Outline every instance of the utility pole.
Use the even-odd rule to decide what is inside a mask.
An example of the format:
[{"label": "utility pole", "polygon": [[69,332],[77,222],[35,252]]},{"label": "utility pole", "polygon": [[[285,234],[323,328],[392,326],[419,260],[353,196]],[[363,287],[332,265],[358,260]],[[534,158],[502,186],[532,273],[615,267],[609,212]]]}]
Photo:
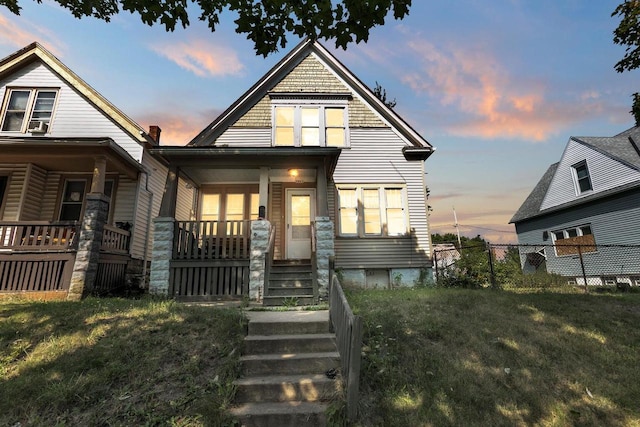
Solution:
[{"label": "utility pole", "polygon": [[461,244],[461,240],[460,236],[458,220],[457,219],[457,215],[455,209],[455,207],[453,207],[454,222],[454,226],[456,230],[457,234],[457,238],[460,250],[462,248]]}]

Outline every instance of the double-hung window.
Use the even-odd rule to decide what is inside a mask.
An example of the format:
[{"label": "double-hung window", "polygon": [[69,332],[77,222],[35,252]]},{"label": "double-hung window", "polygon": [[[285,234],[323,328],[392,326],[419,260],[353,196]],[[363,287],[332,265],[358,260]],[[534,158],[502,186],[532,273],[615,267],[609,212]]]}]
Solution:
[{"label": "double-hung window", "polygon": [[347,147],[347,103],[326,105],[304,104],[297,105],[286,103],[274,105],[273,112],[273,146],[311,146],[334,147]]},{"label": "double-hung window", "polygon": [[344,236],[400,236],[406,234],[408,227],[406,203],[406,189],[400,186],[386,185],[381,186],[373,185],[361,185],[349,186],[338,186],[339,235]]},{"label": "double-hung window", "polygon": [[[90,183],[90,179],[86,178],[69,178],[64,181],[62,196],[60,200],[60,205],[58,219],[61,221],[81,221],[85,206],[85,197],[89,190]],[[109,206],[108,210],[109,214],[108,222],[111,222],[111,198],[114,193],[115,183],[115,179],[105,179],[104,194],[110,198]]]},{"label": "double-hung window", "polygon": [[[231,186],[227,187],[215,187],[205,188],[202,195],[201,210],[201,219],[204,221],[228,221],[226,234],[231,235],[242,234],[243,230],[241,221],[258,218],[259,211],[259,195],[254,187]],[[217,234],[217,224],[214,224],[213,234]]]},{"label": "double-hung window", "polygon": [[57,95],[57,90],[53,89],[8,89],[2,116],[2,125],[0,129],[7,132],[21,132],[46,133],[49,129]]},{"label": "double-hung window", "polygon": [[586,160],[578,163],[572,166],[572,170],[576,189],[577,194],[579,195],[592,190],[593,188],[592,183],[587,164]]},{"label": "double-hung window", "polygon": [[597,250],[594,235],[590,223],[578,226],[570,227],[563,229],[552,231],[551,233],[555,247],[556,253],[558,256],[569,255],[573,255],[577,254],[579,249],[583,253],[598,251]]}]

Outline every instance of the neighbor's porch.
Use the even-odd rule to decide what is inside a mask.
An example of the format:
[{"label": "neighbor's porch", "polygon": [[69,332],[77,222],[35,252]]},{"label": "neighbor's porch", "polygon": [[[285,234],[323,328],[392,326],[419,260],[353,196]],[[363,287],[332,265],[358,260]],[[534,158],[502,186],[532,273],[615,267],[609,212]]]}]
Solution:
[{"label": "neighbor's porch", "polygon": [[109,139],[55,140],[43,138],[3,138],[0,143],[3,154],[0,166],[0,296],[19,293],[28,297],[52,299],[78,298],[87,293],[104,293],[124,284],[127,267],[130,260],[131,233],[127,226],[114,226],[114,215],[123,210],[116,201],[119,182],[124,189],[137,180],[138,164]]},{"label": "neighbor's porch", "polygon": [[[340,151],[332,148],[301,149],[279,148],[262,149],[203,147],[159,147],[151,150],[171,165],[159,216],[155,221],[154,246],[150,287],[152,291],[182,299],[248,298],[261,301],[270,296],[270,270],[274,262],[302,264],[308,267],[313,275],[315,301],[325,288],[321,280],[318,286],[317,276],[328,278],[328,254],[333,252],[333,228],[327,233],[328,214],[327,185]],[[186,210],[178,204],[184,203],[183,186],[197,189],[191,210],[193,218],[176,218],[176,212]],[[318,229],[322,235],[322,267],[318,269]]]}]

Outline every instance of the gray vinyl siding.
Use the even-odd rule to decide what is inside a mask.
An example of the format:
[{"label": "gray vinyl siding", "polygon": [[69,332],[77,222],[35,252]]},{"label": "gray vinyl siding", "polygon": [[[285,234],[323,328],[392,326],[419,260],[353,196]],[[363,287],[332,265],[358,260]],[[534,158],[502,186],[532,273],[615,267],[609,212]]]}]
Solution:
[{"label": "gray vinyl siding", "polygon": [[233,127],[228,129],[216,140],[215,144],[218,146],[224,146],[226,145],[238,147],[246,146],[247,147],[271,147],[271,128],[235,128]]},{"label": "gray vinyl siding", "polygon": [[[47,137],[110,137],[130,154],[137,161],[141,160],[143,149],[141,145],[101,112],[46,66],[39,62],[35,62],[19,70],[14,74],[0,82],[0,99],[4,99],[6,87],[43,88],[59,88],[56,104]],[[0,132],[4,136],[14,135],[30,137],[30,133],[24,134],[13,132]]]},{"label": "gray vinyl siding", "polygon": [[633,182],[640,180],[640,172],[599,152],[571,139],[568,144],[541,206],[542,210],[581,198],[577,195],[573,175],[572,166],[582,161],[586,160],[593,188],[588,194],[603,192]]},{"label": "gray vinyl siding", "polygon": [[[551,237],[545,242],[542,237],[545,230],[549,232],[587,224],[590,224],[597,245],[640,245],[640,190],[634,190],[571,209],[533,219],[516,224],[519,244],[552,245]],[[583,254],[587,276],[611,275],[634,272],[640,274],[640,249],[599,248],[597,253]],[[582,274],[577,257],[566,256],[557,258],[553,249],[547,249],[547,267],[549,271],[576,277]]]},{"label": "gray vinyl siding", "polygon": [[9,179],[3,214],[2,220],[7,221],[18,221],[19,219],[21,203],[22,203],[23,188],[27,171],[27,164],[16,165],[6,164],[0,164],[0,173],[7,174],[9,175]]},{"label": "gray vinyl siding", "polygon": [[[350,148],[342,150],[333,176],[334,184],[360,184],[401,185],[406,188],[410,236],[404,237],[369,238],[336,237],[335,247],[336,255],[336,266],[344,268],[392,268],[426,266],[429,262],[429,236],[425,198],[423,161],[408,162],[404,158],[401,149],[407,145],[392,129],[352,129],[350,131]],[[335,186],[330,184],[331,194],[329,198],[330,215],[336,226],[336,235],[338,235],[338,226],[336,215]]]}]

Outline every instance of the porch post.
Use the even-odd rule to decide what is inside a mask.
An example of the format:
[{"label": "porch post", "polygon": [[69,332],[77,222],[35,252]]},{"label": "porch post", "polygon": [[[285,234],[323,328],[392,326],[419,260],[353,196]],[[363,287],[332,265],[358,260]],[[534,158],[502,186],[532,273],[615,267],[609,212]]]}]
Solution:
[{"label": "porch post", "polygon": [[173,217],[158,217],[153,219],[154,229],[150,274],[149,293],[158,295],[169,296],[170,278],[170,265],[173,255],[175,220]]},{"label": "porch post", "polygon": [[250,300],[261,301],[264,294],[265,268],[266,254],[268,249],[271,226],[270,222],[266,220],[257,220],[251,222],[250,260],[249,295]]},{"label": "porch post", "polygon": [[268,197],[269,172],[269,167],[261,167],[260,170],[259,193],[259,206],[265,207],[265,212],[264,219],[266,219],[268,214],[267,215]]},{"label": "porch post", "polygon": [[325,167],[324,162],[318,165],[316,175],[316,195],[317,217],[328,217],[327,185],[327,180]]},{"label": "porch post", "polygon": [[178,184],[178,174],[179,172],[177,166],[173,165],[169,168],[162,200],[159,212],[159,217],[175,217],[175,212],[177,200]]},{"label": "porch post", "polygon": [[106,170],[106,157],[97,157],[94,162],[94,166],[90,193],[104,193],[105,180]]},{"label": "porch post", "polygon": [[101,193],[90,193],[86,195],[86,202],[84,216],[82,221],[78,238],[78,248],[67,299],[70,300],[79,300],[85,295],[92,291],[94,286],[98,268],[99,255],[104,227],[108,214],[109,198]]},{"label": "porch post", "polygon": [[335,255],[334,246],[334,230],[333,223],[328,216],[318,216],[315,223],[316,235],[316,265],[318,292],[321,299],[326,300],[328,296],[330,273],[330,258]]}]

